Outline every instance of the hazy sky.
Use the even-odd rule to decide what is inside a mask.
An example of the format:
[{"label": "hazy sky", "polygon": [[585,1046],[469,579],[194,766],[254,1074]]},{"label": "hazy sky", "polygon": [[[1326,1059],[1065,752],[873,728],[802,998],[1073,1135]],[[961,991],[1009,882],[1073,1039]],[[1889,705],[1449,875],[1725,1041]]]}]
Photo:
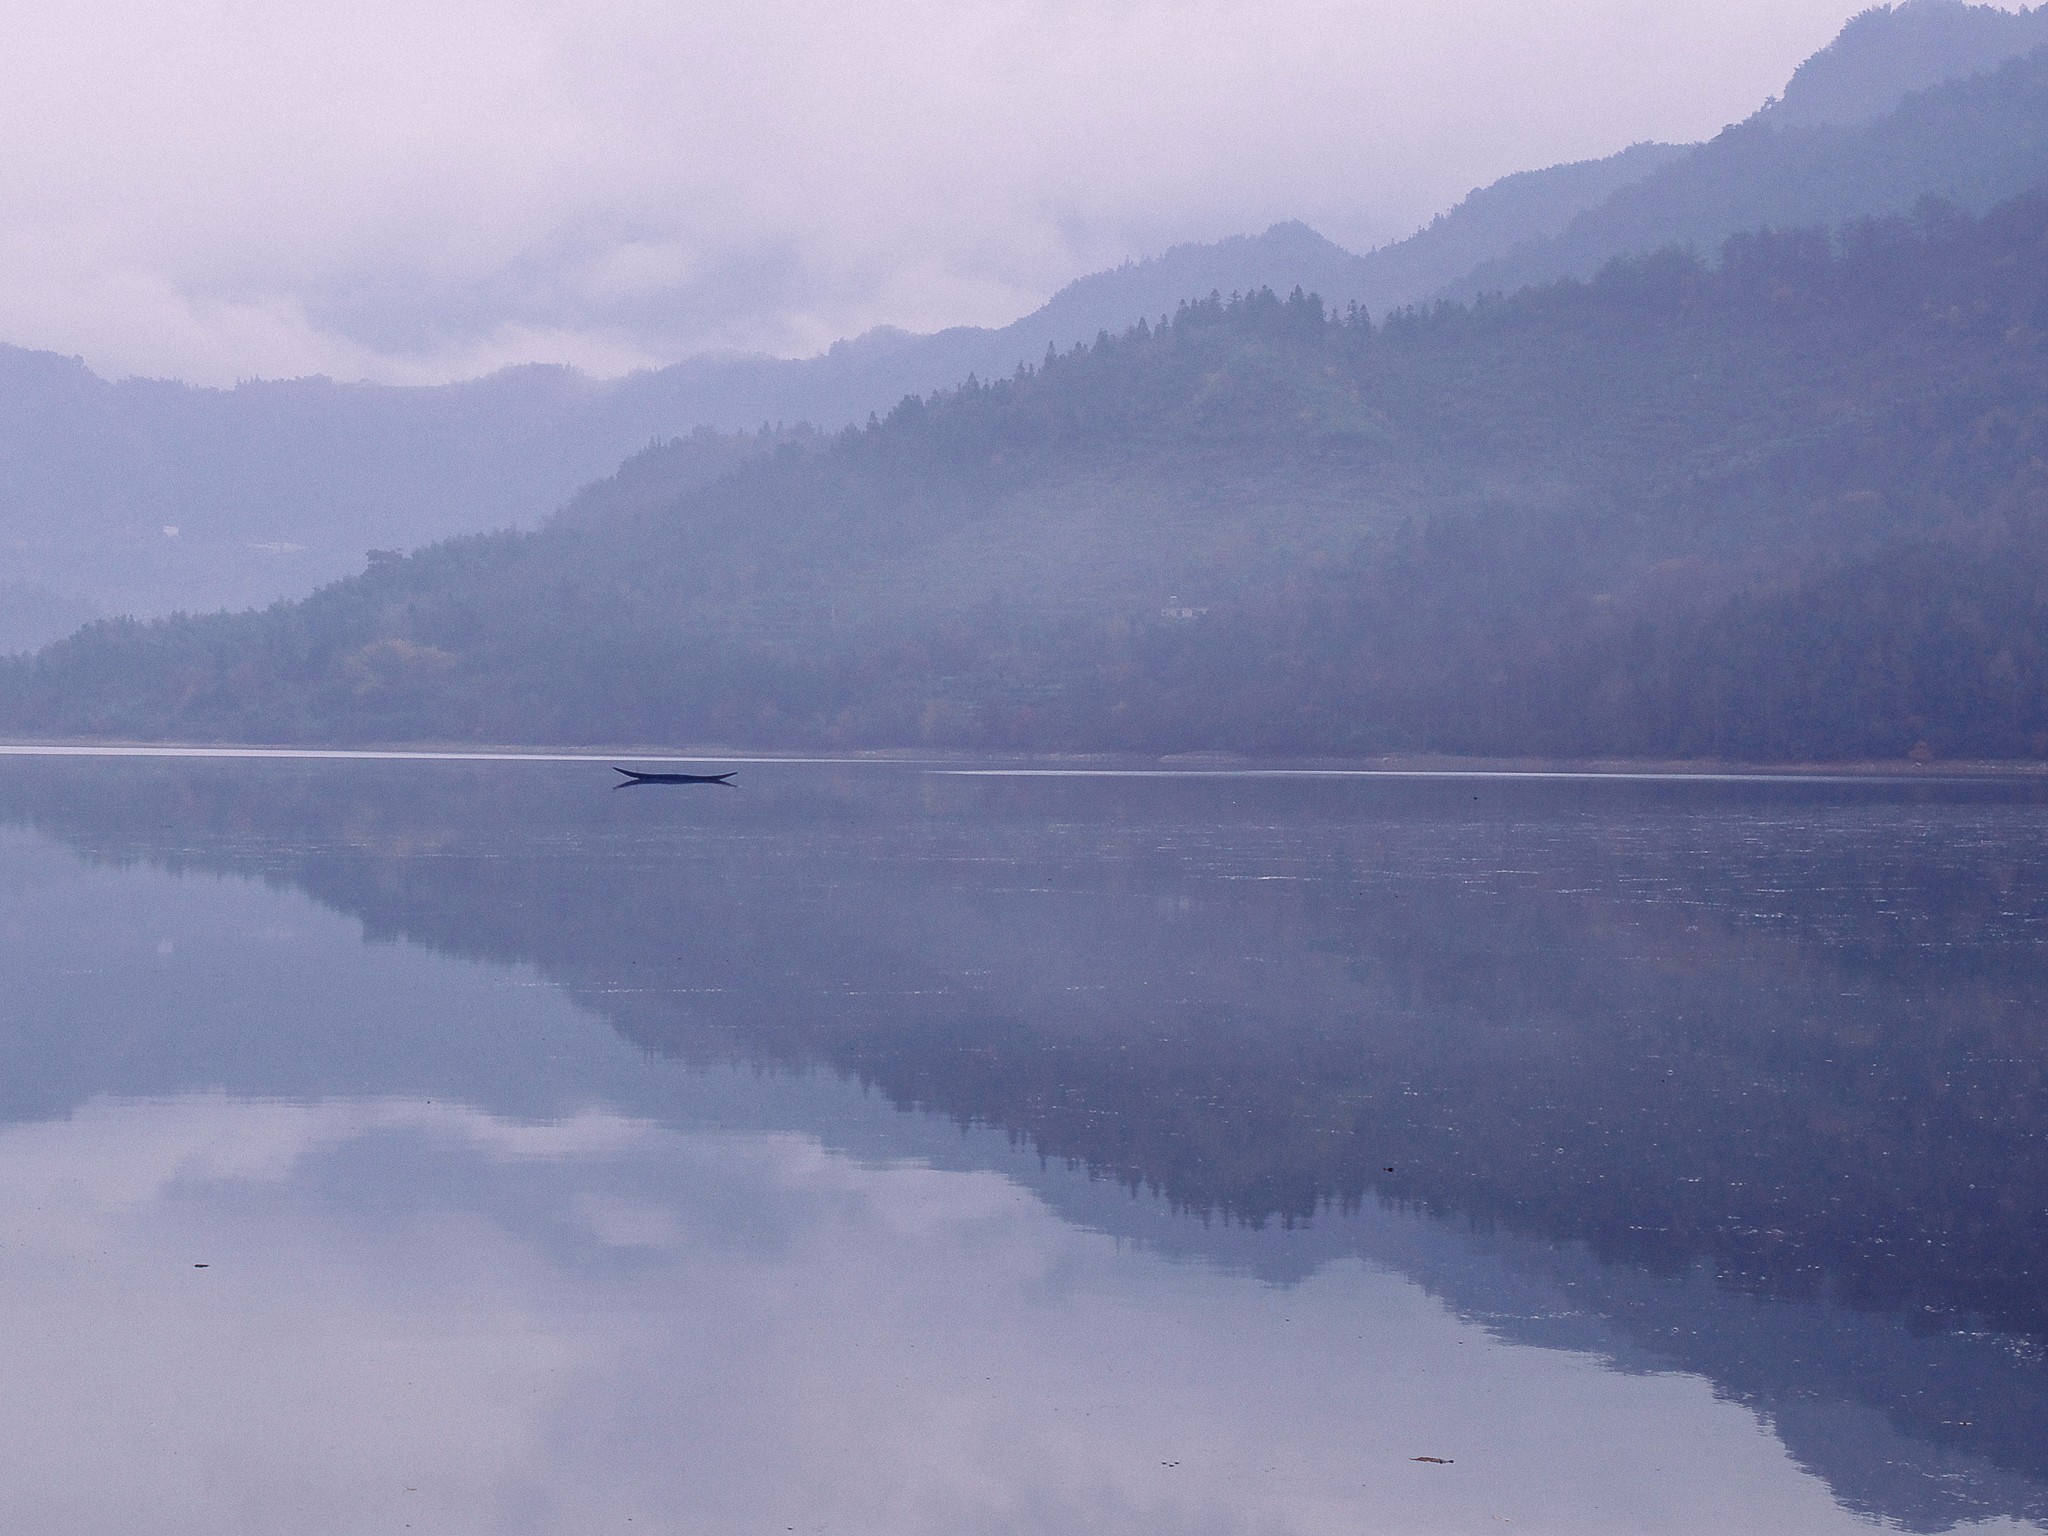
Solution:
[{"label": "hazy sky", "polygon": [[1134,255],[1301,218],[1359,249],[1404,233],[1475,186],[1510,171],[1605,153],[1641,138],[1698,139],[1754,109],[1865,0],[731,0],[74,0],[12,13],[0,73],[0,341],[81,354],[98,370],[216,381],[306,373],[425,381],[541,358],[610,371],[718,347],[801,354],[880,322],[919,328],[1014,319],[1068,279]]}]

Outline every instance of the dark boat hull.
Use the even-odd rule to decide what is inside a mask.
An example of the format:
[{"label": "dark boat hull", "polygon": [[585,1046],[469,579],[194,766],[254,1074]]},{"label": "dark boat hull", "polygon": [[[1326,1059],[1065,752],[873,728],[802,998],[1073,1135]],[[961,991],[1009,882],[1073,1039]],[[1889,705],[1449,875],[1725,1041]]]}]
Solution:
[{"label": "dark boat hull", "polygon": [[734,776],[733,772],[711,775],[672,773],[652,773],[638,772],[614,766],[614,771],[624,776],[622,783],[616,787],[626,787],[639,784],[729,784]]}]

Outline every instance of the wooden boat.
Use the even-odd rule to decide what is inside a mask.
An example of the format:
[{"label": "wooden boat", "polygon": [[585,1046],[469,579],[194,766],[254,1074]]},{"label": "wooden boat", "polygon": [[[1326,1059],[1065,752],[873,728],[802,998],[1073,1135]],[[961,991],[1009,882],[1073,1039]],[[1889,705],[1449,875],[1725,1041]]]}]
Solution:
[{"label": "wooden boat", "polygon": [[650,772],[639,772],[614,765],[614,771],[624,775],[624,780],[618,787],[640,784],[730,784],[735,772],[712,775]]}]

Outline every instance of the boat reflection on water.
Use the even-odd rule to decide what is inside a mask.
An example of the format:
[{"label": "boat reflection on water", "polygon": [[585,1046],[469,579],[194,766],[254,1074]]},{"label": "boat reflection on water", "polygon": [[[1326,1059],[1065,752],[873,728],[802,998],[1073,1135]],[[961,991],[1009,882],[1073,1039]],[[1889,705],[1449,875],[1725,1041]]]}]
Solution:
[{"label": "boat reflection on water", "polygon": [[[442,1403],[574,1379],[557,1423],[638,1424],[775,1485],[760,1458],[807,1424],[820,1469],[790,1507],[842,1510],[842,1525],[1119,1529],[1215,1511],[1307,1529],[1360,1528],[1359,1497],[1386,1529],[1484,1529],[1496,1516],[1575,1529],[1824,1529],[1865,1516],[1915,1530],[2048,1517],[2048,1131],[2045,793],[2029,785],[965,776],[902,766],[757,766],[744,797],[595,797],[583,765],[22,760],[0,764],[12,873],[5,1144],[44,1169],[135,1154],[169,1192],[269,1166],[275,1210],[220,1214],[219,1251],[251,1255],[349,1303],[319,1319],[419,1306]],[[321,1267],[366,1207],[392,1261],[437,1278],[379,1311]],[[1000,1507],[911,1507],[873,1474],[934,1434],[930,1458],[975,1471],[931,1499],[1004,1478]],[[685,1457],[617,1508],[745,1511],[745,1482]],[[556,1338],[497,1358],[437,1304],[481,1286]],[[509,1260],[420,1239],[454,1181],[470,1220],[492,1212]],[[716,1427],[655,1390],[657,1359],[740,1406]],[[484,1457],[446,1509],[518,1479]],[[639,1343],[561,1325],[563,1314],[630,1320]],[[238,1270],[199,1252],[189,1276],[227,1294]]]}]

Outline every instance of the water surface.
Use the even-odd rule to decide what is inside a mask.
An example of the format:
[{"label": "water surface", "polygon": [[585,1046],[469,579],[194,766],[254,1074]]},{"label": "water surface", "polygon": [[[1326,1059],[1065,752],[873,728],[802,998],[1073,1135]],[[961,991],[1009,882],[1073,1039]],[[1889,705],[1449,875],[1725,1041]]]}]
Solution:
[{"label": "water surface", "polygon": [[735,788],[611,789],[603,765],[579,762],[0,758],[0,1404],[0,1510],[10,1528],[49,1531],[1619,1532],[2036,1529],[2048,1521],[2048,1194],[2046,793],[2012,782],[1719,782],[963,774],[911,764],[753,764]]}]

